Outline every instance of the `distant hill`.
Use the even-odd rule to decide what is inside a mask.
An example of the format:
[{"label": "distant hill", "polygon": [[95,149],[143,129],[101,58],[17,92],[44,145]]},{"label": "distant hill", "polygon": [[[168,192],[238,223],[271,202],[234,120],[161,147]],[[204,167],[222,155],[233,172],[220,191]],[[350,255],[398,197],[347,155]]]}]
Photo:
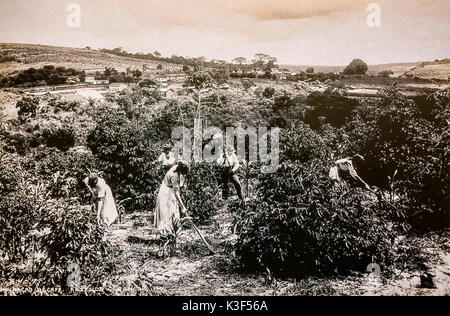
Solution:
[{"label": "distant hill", "polygon": [[[10,44],[0,43],[0,62],[0,75],[10,74],[16,71],[27,69],[31,67],[40,68],[45,65],[63,66],[67,68],[73,68],[79,70],[92,71],[92,72],[104,70],[105,67],[112,67],[121,72],[126,70],[129,67],[142,70],[145,64],[149,72],[156,71],[156,67],[160,64],[167,70],[181,70],[182,66],[163,62],[122,57],[93,50],[77,48],[73,48],[26,44]],[[14,58],[14,62],[9,60]]]},{"label": "distant hill", "polygon": [[314,69],[316,73],[320,72],[331,73],[329,72],[336,73],[341,72],[344,70],[345,66],[328,66],[308,65],[279,65],[280,69],[288,69],[289,71],[296,72],[306,72],[307,69],[311,67],[314,68]]},{"label": "distant hill", "polygon": [[[106,67],[111,67],[115,68],[121,72],[126,70],[129,67],[142,70],[144,65],[148,68],[147,72],[156,72],[156,68],[160,63],[165,70],[182,70],[182,65],[151,60],[146,60],[119,56],[89,49],[60,47],[40,45],[24,44],[16,44],[0,43],[0,75],[9,74],[21,70],[27,69],[31,67],[40,68],[45,65],[63,66],[67,68],[73,68],[77,70],[96,71],[102,71]],[[450,62],[448,60],[441,62],[428,62],[400,63],[380,65],[370,65],[368,75],[377,75],[380,71],[390,70],[394,73],[393,77],[416,77],[428,79],[440,79],[447,80],[450,75]],[[294,72],[306,71],[307,67],[313,67],[316,72],[342,72],[346,66],[280,65],[280,68],[286,68]]]},{"label": "distant hill", "polygon": [[[375,65],[369,65],[368,75],[377,75],[382,71],[391,71],[394,73],[391,77],[417,77],[427,79],[438,79],[447,80],[450,76],[450,62],[448,61],[436,62],[425,62],[403,63],[399,63]],[[281,65],[280,68],[286,68],[293,72],[305,71],[310,67],[314,68],[316,72],[342,72],[346,66],[318,66],[310,65],[306,66],[286,65]]]}]

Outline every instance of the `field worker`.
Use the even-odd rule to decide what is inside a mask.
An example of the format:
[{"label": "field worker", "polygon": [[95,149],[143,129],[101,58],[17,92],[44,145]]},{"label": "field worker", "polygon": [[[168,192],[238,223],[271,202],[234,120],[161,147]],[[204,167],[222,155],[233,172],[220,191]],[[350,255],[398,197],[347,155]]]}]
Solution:
[{"label": "field worker", "polygon": [[106,183],[104,179],[99,177],[96,173],[92,173],[83,181],[91,193],[94,199],[97,203],[97,219],[100,226],[103,223],[108,227],[112,225],[117,219],[119,215],[117,209],[112,192],[110,188]]},{"label": "field worker", "polygon": [[187,162],[183,161],[180,161],[168,171],[160,187],[158,194],[154,217],[154,224],[158,231],[158,234],[163,237],[172,236],[176,234],[176,224],[180,221],[181,215],[187,216],[187,211],[185,205],[182,200],[180,191],[184,184],[183,178],[186,176],[189,170],[189,166]]},{"label": "field worker", "polygon": [[175,155],[171,149],[171,145],[167,144],[163,147],[163,152],[160,156],[157,161],[159,162],[166,171],[170,170],[172,167],[176,165],[176,159]]},{"label": "field worker", "polygon": [[372,191],[369,185],[361,179],[357,172],[358,169],[364,161],[364,157],[358,154],[353,157],[346,158],[339,160],[335,162],[335,166],[331,168],[329,175],[332,180],[339,182],[346,181],[351,185],[361,187],[366,189]]},{"label": "field worker", "polygon": [[222,194],[223,199],[228,199],[229,190],[228,183],[232,182],[237,192],[238,196],[241,201],[244,201],[240,181],[237,173],[240,167],[240,163],[233,146],[227,146],[227,149],[217,161],[217,163],[221,170],[221,174]]}]

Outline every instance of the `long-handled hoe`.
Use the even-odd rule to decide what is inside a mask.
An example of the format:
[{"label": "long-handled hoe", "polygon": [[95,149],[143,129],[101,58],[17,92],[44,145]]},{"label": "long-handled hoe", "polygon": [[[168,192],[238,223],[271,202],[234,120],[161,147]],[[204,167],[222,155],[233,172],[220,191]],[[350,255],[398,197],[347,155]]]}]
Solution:
[{"label": "long-handled hoe", "polygon": [[383,201],[396,210],[396,211],[401,212],[398,208],[388,201],[382,196],[380,195],[382,194],[377,194],[377,192],[371,189],[370,190],[368,189],[369,191],[377,196],[377,198],[381,199]]},{"label": "long-handled hoe", "polygon": [[[194,229],[206,246],[210,252],[211,254],[215,254],[215,252],[212,248],[210,244],[206,241],[204,237],[198,228],[194,223],[191,217],[186,217],[181,220],[184,222],[186,222],[190,224]],[[183,224],[184,226],[184,223]]]}]

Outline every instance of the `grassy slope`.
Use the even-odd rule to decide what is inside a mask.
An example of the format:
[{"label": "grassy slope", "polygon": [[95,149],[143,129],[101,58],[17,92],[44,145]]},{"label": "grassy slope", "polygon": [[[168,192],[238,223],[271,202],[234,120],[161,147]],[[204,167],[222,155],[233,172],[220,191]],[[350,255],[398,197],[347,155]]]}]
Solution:
[{"label": "grassy slope", "polygon": [[106,67],[113,67],[120,71],[126,71],[127,67],[137,68],[142,70],[143,65],[147,65],[150,71],[154,71],[158,64],[162,64],[165,69],[172,68],[177,70],[183,68],[177,65],[148,60],[143,60],[130,58],[126,58],[85,49],[23,44],[0,44],[0,55],[15,56],[21,63],[13,62],[4,63],[0,64],[0,75],[32,67],[37,68],[50,64],[57,66],[63,66],[67,68],[74,68],[78,70],[95,71],[102,71]]}]

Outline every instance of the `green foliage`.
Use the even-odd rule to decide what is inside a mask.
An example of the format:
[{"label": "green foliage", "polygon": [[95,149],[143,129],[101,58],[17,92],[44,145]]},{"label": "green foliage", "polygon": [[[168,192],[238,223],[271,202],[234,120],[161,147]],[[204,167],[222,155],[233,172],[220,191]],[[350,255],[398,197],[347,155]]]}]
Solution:
[{"label": "green foliage", "polygon": [[267,54],[261,53],[257,53],[252,61],[252,65],[255,67],[259,67],[263,69],[270,69],[276,67],[277,60],[278,59]]},{"label": "green foliage", "polygon": [[[342,273],[352,270],[364,271],[368,263],[377,262],[388,272],[399,263],[413,266],[420,250],[414,243],[406,253],[399,238],[405,231],[404,211],[416,228],[448,227],[449,143],[448,135],[449,109],[448,92],[442,91],[420,101],[418,106],[401,96],[394,87],[386,89],[376,101],[360,103],[331,90],[306,97],[261,88],[256,101],[253,94],[225,92],[203,93],[200,108],[190,95],[170,101],[163,100],[155,88],[138,87],[107,96],[107,101],[95,109],[50,98],[47,110],[39,109],[39,101],[23,98],[21,121],[14,121],[1,132],[0,165],[0,235],[1,275],[4,279],[39,287],[55,284],[63,286],[69,263],[79,263],[88,283],[92,269],[100,266],[105,244],[102,240],[103,233],[95,224],[95,213],[86,204],[90,202],[88,193],[81,181],[87,174],[87,170],[102,171],[117,200],[131,198],[124,205],[127,212],[154,210],[157,192],[166,172],[154,162],[162,151],[161,144],[171,138],[172,129],[177,125],[192,129],[198,109],[210,127],[270,125],[281,127],[281,168],[275,174],[261,174],[256,166],[243,166],[243,185],[249,198],[246,206],[233,202],[229,207],[236,217],[235,226],[238,239],[234,245],[237,257],[248,270],[270,271],[283,276]],[[183,198],[186,202],[189,214],[200,224],[208,222],[218,210],[216,197],[219,192],[215,167],[207,164],[194,164],[187,176]],[[390,193],[395,208],[379,202],[375,195],[341,185],[334,186],[328,178],[328,172],[335,159],[356,154],[365,155],[366,163],[360,172],[364,179]],[[43,71],[61,73],[62,69],[46,66]],[[73,146],[87,143],[93,154],[86,148]]]},{"label": "green foliage", "polygon": [[[162,97],[158,90],[154,88],[137,87],[126,91],[122,91],[115,94],[111,94],[107,96],[107,100],[117,106],[119,111],[120,115],[125,114],[129,120],[134,120],[141,121],[145,116],[150,114],[153,110],[154,105],[158,102],[162,100]],[[108,106],[99,109],[99,114],[100,116],[104,114],[101,112],[108,112],[109,110]]]},{"label": "green foliage", "polygon": [[449,226],[448,200],[449,185],[448,181],[449,173],[448,125],[443,124],[450,117],[444,108],[448,106],[443,102],[436,106],[441,108],[437,111],[433,111],[432,123],[420,117],[420,110],[415,104],[399,94],[395,87],[388,87],[380,93],[381,101],[374,105],[368,105],[368,111],[347,125],[346,129],[350,137],[346,145],[348,154],[357,152],[366,157],[366,167],[362,174],[370,183],[392,191],[401,198],[415,227],[422,229],[445,227]]},{"label": "green foliage", "polygon": [[141,71],[137,69],[135,70],[133,70],[132,73],[133,77],[136,78],[140,78],[142,75],[143,74],[142,71]]},{"label": "green foliage", "polygon": [[[225,129],[232,126],[236,127],[240,126],[245,128],[251,126],[286,126],[290,120],[298,115],[297,111],[298,109],[297,105],[301,102],[300,98],[294,98],[294,106],[285,110],[281,110],[277,112],[273,112],[273,99],[257,98],[243,98],[230,91],[218,91],[202,95],[202,118],[205,126],[214,126]],[[172,103],[173,111],[181,109],[182,114],[178,119],[179,122],[182,117],[186,127],[192,127],[195,116],[195,105],[191,100],[187,101],[181,99],[180,101]],[[169,118],[170,122],[174,120]]]},{"label": "green foliage", "polygon": [[[71,201],[49,201],[31,204],[30,199],[20,194],[16,198],[10,197],[1,203],[8,203],[6,207],[16,213],[3,214],[13,216],[14,221],[10,220],[9,225],[17,225],[14,232],[10,229],[3,230],[2,235],[8,239],[3,246],[1,253],[7,256],[8,260],[4,261],[0,278],[15,283],[19,282],[32,293],[63,293],[67,291],[66,281],[69,274],[68,270],[69,264],[78,264],[82,272],[81,279],[84,284],[89,283],[92,277],[91,271],[101,263],[107,246],[103,240],[103,231],[97,224],[91,208],[82,207]],[[5,220],[2,214],[0,219]]]},{"label": "green foliage", "polygon": [[368,264],[375,262],[387,268],[392,266],[396,254],[393,247],[396,234],[386,213],[374,203],[370,203],[370,198],[362,191],[344,186],[334,186],[328,178],[323,161],[315,161],[302,164],[283,164],[277,173],[258,176],[259,182],[255,198],[248,202],[246,207],[242,210],[235,206],[235,226],[238,238],[235,244],[235,252],[242,265],[249,270],[270,271],[280,276],[301,277],[310,274],[323,274],[344,273],[354,270],[364,271]]},{"label": "green foliage", "polygon": [[275,92],[275,88],[271,87],[266,87],[263,92],[263,97],[268,98],[272,98],[274,95],[276,91]]},{"label": "green foliage", "polygon": [[16,62],[20,62],[20,60],[15,57],[16,56],[6,55],[0,55],[0,63]]},{"label": "green foliage", "polygon": [[228,82],[229,77],[226,71],[222,69],[220,70],[218,70],[211,72],[211,79],[216,83],[220,85],[224,84]]},{"label": "green foliage", "polygon": [[12,87],[20,85],[24,85],[33,86],[46,84],[51,85],[65,84],[70,76],[76,76],[80,77],[83,76],[83,73],[71,68],[59,67],[55,67],[51,65],[47,65],[39,69],[31,68],[21,71],[16,75],[8,77],[7,80],[1,82],[3,87]]},{"label": "green foliage", "polygon": [[31,193],[24,182],[25,177],[28,175],[21,165],[20,160],[17,156],[7,155],[1,156],[0,173],[0,253],[4,258],[5,256],[12,262],[16,262],[25,258],[29,241],[28,236],[33,224],[35,207],[31,197]]},{"label": "green foliage", "polygon": [[195,164],[191,167],[186,179],[186,185],[183,196],[189,214],[198,224],[203,224],[210,220],[216,213],[218,208],[217,201],[217,195],[220,190],[218,182],[218,177],[216,174],[217,170],[209,164],[205,163]]},{"label": "green foliage", "polygon": [[89,173],[89,170],[97,170],[101,169],[102,164],[89,152],[86,149],[77,151],[77,149],[66,152],[62,152],[54,148],[42,148],[27,160],[27,167],[33,169],[40,178],[46,179],[47,183],[46,187],[47,193],[51,198],[80,198],[82,202],[90,203],[90,196],[82,181]]},{"label": "green foliage", "polygon": [[380,72],[379,72],[378,76],[385,77],[391,77],[389,76],[394,75],[394,72],[391,70],[385,70]]},{"label": "green foliage", "polygon": [[24,154],[30,150],[30,147],[34,147],[38,145],[34,136],[30,133],[25,132],[21,131],[14,132],[6,130],[0,130],[3,136],[1,136],[4,140],[3,149],[8,152],[16,152],[20,154]]},{"label": "green foliage", "polygon": [[139,82],[139,86],[142,88],[149,88],[156,87],[158,85],[157,82],[151,79],[145,79]]},{"label": "green foliage", "polygon": [[253,81],[249,79],[242,79],[241,82],[244,90],[248,90],[255,85]]},{"label": "green foliage", "polygon": [[405,221],[406,212],[402,210],[403,200],[390,202],[394,207],[378,200],[375,194],[356,188],[351,188],[343,184],[334,184],[328,177],[329,168],[333,165],[332,152],[341,154],[354,139],[343,136],[343,131],[328,125],[322,127],[320,131],[324,137],[335,135],[329,139],[324,139],[307,125],[299,122],[281,133],[281,166],[277,172],[272,174],[253,173],[247,181],[253,184],[254,191],[245,207],[235,203],[230,206],[235,215],[234,225],[238,238],[234,245],[235,253],[243,267],[250,271],[268,271],[282,277],[302,277],[308,275],[347,273],[354,270],[365,271],[367,265],[373,262],[381,265],[387,274],[397,267],[406,265],[410,268],[418,268],[423,261],[420,249],[401,241],[398,237],[409,232],[408,226]]},{"label": "green foliage", "polygon": [[213,81],[213,79],[210,73],[197,71],[188,76],[188,77],[185,84],[187,86],[192,86],[196,88],[194,89],[200,90],[205,89],[211,86]]},{"label": "green foliage", "polygon": [[[285,91],[281,93],[276,95],[273,99],[267,101],[271,102],[266,105],[271,104],[271,111],[267,113],[264,113],[264,118],[265,116],[267,122],[270,126],[274,126],[282,128],[289,128],[293,122],[304,119],[304,116],[307,110],[306,102],[306,98],[302,95],[295,95],[293,96]],[[258,109],[263,110],[264,108],[260,106]]]},{"label": "green foliage", "polygon": [[295,106],[295,101],[290,95],[285,92],[284,94],[275,98],[275,103],[274,101],[273,109],[275,112],[280,110]]},{"label": "green foliage", "polygon": [[[86,135],[92,130],[94,123],[92,116],[94,116],[93,110],[80,105],[78,102],[69,102],[56,98],[52,98],[46,104],[44,100],[39,109],[35,109],[38,103],[37,98],[33,106],[33,114],[22,114],[19,120],[10,120],[9,129],[0,129],[0,131],[5,140],[5,149],[10,152],[17,152],[23,155],[27,154],[29,151],[42,145],[53,147],[66,151],[75,146],[82,146],[86,144]],[[29,110],[31,101],[24,98],[24,102],[19,104],[23,110]]]},{"label": "green foliage", "polygon": [[5,132],[7,140],[6,142],[7,146],[6,148],[10,151],[15,151],[21,154],[25,154],[33,148],[35,148],[41,145],[45,145],[49,147],[54,147],[59,149],[65,151],[74,146],[75,142],[75,134],[73,126],[63,124],[59,121],[55,120],[50,120],[52,121],[41,122],[41,124],[32,124],[27,126],[32,129],[26,131],[19,130],[15,131],[7,131]]},{"label": "green foliage", "polygon": [[316,128],[320,127],[324,123],[328,123],[335,127],[341,127],[352,119],[352,113],[359,104],[357,100],[346,97],[331,89],[324,92],[314,92],[309,95],[307,99],[307,102],[311,109],[305,113],[305,121],[313,127]]},{"label": "green foliage", "polygon": [[287,80],[292,81],[303,81],[308,80],[324,82],[337,80],[342,78],[342,75],[337,74],[332,72],[326,73],[322,72],[314,73],[301,72],[293,76],[291,75],[287,77]]},{"label": "green foliage", "polygon": [[60,122],[55,120],[47,123],[41,130],[42,143],[46,144],[49,147],[53,147],[65,151],[69,149],[75,145],[75,132],[72,126]]},{"label": "green foliage", "polygon": [[283,129],[280,138],[280,158],[281,162],[288,161],[299,163],[304,163],[314,159],[320,159],[325,161],[329,154],[329,150],[319,135],[315,132],[307,125],[301,122],[297,122],[292,124],[289,129]]},{"label": "green foliage", "polygon": [[1,231],[0,236],[1,240],[0,244],[2,249],[3,255],[6,255],[11,262],[17,262],[18,260],[22,260],[26,257],[27,247],[29,244],[29,236],[34,218],[34,208],[33,201],[28,198],[28,193],[22,188],[13,193],[3,196],[0,202],[0,223]]},{"label": "green foliage", "polygon": [[[54,164],[54,169],[50,168],[50,160],[56,159],[54,153],[41,160],[37,157],[20,157],[16,155],[6,154],[2,156],[0,167],[0,247],[0,262],[2,266],[0,278],[2,284],[20,284],[30,289],[32,294],[35,290],[51,293],[58,291],[62,293],[66,290],[65,283],[68,275],[67,268],[70,263],[79,264],[84,273],[81,278],[88,283],[91,277],[90,271],[100,264],[106,246],[103,240],[103,230],[98,227],[95,217],[95,212],[89,207],[82,207],[77,198],[53,200],[52,197],[62,196],[62,191],[55,195],[55,189],[62,190],[54,181],[55,177],[45,177],[42,172],[51,173],[55,169],[64,170],[62,160]],[[70,168],[76,169],[77,160],[74,156],[72,161],[66,161]],[[77,195],[74,189],[67,197]],[[27,172],[27,170],[36,170],[36,172]]]},{"label": "green foliage", "polygon": [[193,128],[196,108],[192,100],[171,100],[155,111],[152,115],[152,119],[149,123],[148,136],[152,141],[157,142],[166,141],[171,138],[173,128],[183,126],[187,128]]},{"label": "green foliage", "polygon": [[365,75],[368,70],[368,66],[365,62],[360,59],[354,59],[344,70],[344,74],[347,75]]},{"label": "green foliage", "polygon": [[88,136],[88,143],[93,152],[104,164],[104,172],[117,196],[125,198],[132,198],[124,205],[128,212],[150,210],[154,208],[157,191],[164,176],[163,171],[154,163],[162,151],[162,147],[153,145],[150,141],[149,135],[149,125],[143,121],[130,121],[123,112],[111,110],[102,114],[99,118],[96,129]]},{"label": "green foliage", "polygon": [[35,97],[28,97],[26,96],[17,102],[16,107],[18,110],[18,114],[19,118],[21,121],[25,121],[28,117],[35,117],[38,109],[39,107],[39,98]]},{"label": "green foliage", "polygon": [[6,116],[4,112],[5,108],[6,107],[2,104],[0,104],[0,133],[3,127],[4,127],[4,123],[6,120]]},{"label": "green foliage", "polygon": [[0,197],[15,191],[15,189],[19,186],[20,178],[20,174],[21,168],[19,160],[20,158],[15,155],[8,154],[1,151],[0,160],[1,164],[0,165]]},{"label": "green foliage", "polygon": [[53,113],[66,112],[74,112],[81,106],[79,102],[75,101],[69,102],[56,97],[55,98],[51,98],[48,102],[48,107],[53,110]]},{"label": "green foliage", "polygon": [[[39,222],[35,230],[48,232],[48,234],[43,235],[35,241],[42,252],[46,253],[45,259],[34,263],[41,267],[49,265],[48,270],[44,273],[42,281],[49,285],[54,284],[60,284],[63,288],[68,275],[67,268],[70,263],[75,263],[79,265],[83,271],[87,272],[94,267],[101,263],[101,259],[104,254],[106,244],[103,240],[104,231],[97,223],[94,214],[96,213],[89,207],[80,207],[69,200],[64,202],[60,200],[56,203],[51,201],[46,202],[40,209],[41,213]],[[84,274],[89,278],[89,274]]]}]

